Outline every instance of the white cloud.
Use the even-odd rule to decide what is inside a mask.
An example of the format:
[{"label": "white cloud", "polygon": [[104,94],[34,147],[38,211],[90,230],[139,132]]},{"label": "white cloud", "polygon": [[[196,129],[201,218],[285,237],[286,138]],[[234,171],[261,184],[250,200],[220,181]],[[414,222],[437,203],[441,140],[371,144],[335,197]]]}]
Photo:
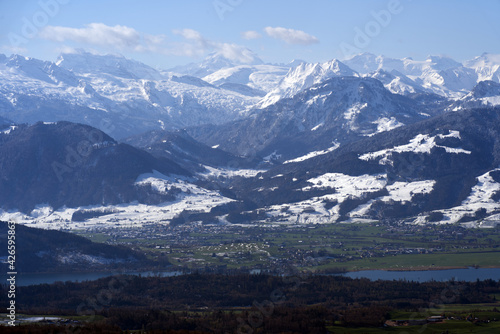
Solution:
[{"label": "white cloud", "polygon": [[8,45],[1,45],[0,48],[0,53],[11,54],[26,54],[28,51],[28,49],[24,48],[24,47]]},{"label": "white cloud", "polygon": [[306,32],[298,30],[285,28],[281,27],[267,27],[263,30],[271,37],[277,39],[282,40],[288,44],[310,45],[311,44],[319,43],[319,41],[316,37],[306,33]]},{"label": "white cloud", "polygon": [[261,38],[261,34],[256,31],[244,31],[246,32],[242,32],[241,35],[242,38],[248,40],[257,39]]},{"label": "white cloud", "polygon": [[141,36],[135,29],[125,26],[118,25],[114,26],[108,26],[102,23],[91,23],[82,28],[74,28],[58,26],[48,26],[41,30],[40,37],[46,39],[59,42],[72,41],[88,44],[102,46],[107,46],[122,49],[132,49],[140,45],[141,41]]},{"label": "white cloud", "polygon": [[[48,26],[42,29],[39,36],[44,39],[62,43],[69,42],[74,42],[84,44],[91,47],[98,47],[114,51],[151,52],[166,55],[170,55],[194,57],[202,57],[208,52],[218,52],[228,59],[242,63],[250,63],[255,60],[255,55],[249,50],[242,46],[234,44],[217,42],[207,39],[198,31],[191,29],[182,29],[172,31],[176,35],[181,36],[183,40],[178,42],[172,42],[167,43],[165,35],[152,35],[141,33],[130,27],[119,25],[113,26],[109,26],[102,23],[91,23],[81,28],[76,28],[57,26]],[[72,47],[63,44],[62,48],[69,49]]]},{"label": "white cloud", "polygon": [[185,39],[198,41],[203,40],[204,40],[203,36],[197,31],[192,29],[189,29],[185,28],[187,29],[175,30],[173,31],[174,33],[179,35],[185,38]]},{"label": "white cloud", "polygon": [[57,26],[47,26],[41,30],[39,35],[41,38],[58,42],[73,42],[85,44],[90,46],[103,47],[109,50],[114,50],[140,52],[155,52],[164,53],[164,48],[162,45],[165,39],[164,35],[156,35],[142,34],[130,27],[119,25],[111,26],[101,23],[91,23],[82,28],[76,28]]},{"label": "white cloud", "polygon": [[224,57],[237,62],[246,64],[254,61],[255,57],[254,53],[245,47],[240,45],[228,43],[215,42],[205,38],[198,31],[191,29],[183,29],[181,30],[174,30],[173,32],[187,40],[187,43],[183,43],[177,46],[176,50],[184,55],[191,56],[201,56],[208,52],[217,52],[224,56]]},{"label": "white cloud", "polygon": [[223,43],[218,46],[216,50],[226,58],[241,63],[247,64],[252,63],[255,59],[255,55],[252,51],[245,47],[239,45],[233,44]]}]

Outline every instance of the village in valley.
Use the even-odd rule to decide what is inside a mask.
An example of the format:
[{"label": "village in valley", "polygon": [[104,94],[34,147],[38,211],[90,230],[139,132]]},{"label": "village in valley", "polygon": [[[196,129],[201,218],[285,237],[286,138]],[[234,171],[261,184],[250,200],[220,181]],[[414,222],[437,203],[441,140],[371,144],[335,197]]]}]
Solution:
[{"label": "village in valley", "polygon": [[181,225],[146,224],[140,227],[101,228],[97,227],[78,233],[95,241],[125,245],[141,250],[153,259],[162,259],[161,263],[166,264],[169,269],[184,270],[233,270],[274,272],[285,266],[304,268],[313,272],[338,272],[367,269],[431,269],[488,266],[488,261],[493,262],[499,251],[500,228],[488,229],[470,229],[455,225],[417,225],[385,223],[339,224],[282,225],[239,225],[203,224],[199,222],[191,222]]}]

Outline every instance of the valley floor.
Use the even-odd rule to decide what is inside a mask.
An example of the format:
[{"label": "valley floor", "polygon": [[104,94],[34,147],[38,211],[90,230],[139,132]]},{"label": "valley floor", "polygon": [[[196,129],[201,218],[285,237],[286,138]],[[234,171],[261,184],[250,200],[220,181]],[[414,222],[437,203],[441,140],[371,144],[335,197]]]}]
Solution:
[{"label": "valley floor", "polygon": [[239,270],[246,271],[257,270],[276,274],[284,267],[291,266],[303,271],[315,273],[329,273],[377,269],[392,270],[427,270],[476,267],[500,267],[500,228],[480,229],[463,228],[459,225],[430,225],[422,226],[401,224],[396,226],[382,223],[360,224],[299,225],[295,226],[245,225],[207,225],[193,223],[179,226],[149,225],[138,228],[105,228],[78,232],[93,241],[127,245],[140,249],[153,259],[167,259],[173,266],[174,270],[205,270],[209,267],[211,271]]}]

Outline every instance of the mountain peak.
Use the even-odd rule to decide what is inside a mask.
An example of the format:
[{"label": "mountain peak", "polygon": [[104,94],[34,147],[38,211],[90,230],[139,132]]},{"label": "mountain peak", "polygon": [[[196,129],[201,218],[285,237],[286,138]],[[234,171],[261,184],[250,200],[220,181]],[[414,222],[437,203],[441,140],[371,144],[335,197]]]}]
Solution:
[{"label": "mountain peak", "polygon": [[463,65],[458,62],[447,56],[436,56],[430,55],[426,58],[426,62],[430,64],[433,68],[440,70],[445,70],[453,68],[461,67]]},{"label": "mountain peak", "polygon": [[351,68],[342,62],[337,59],[332,59],[332,60],[325,63],[321,65],[325,70],[334,72],[342,75],[346,75],[351,76],[357,74]]},{"label": "mountain peak", "polygon": [[353,69],[359,73],[365,73],[374,72],[381,68],[381,65],[383,57],[379,56],[376,56],[373,54],[365,52],[354,56],[344,61],[346,65]]},{"label": "mountain peak", "polygon": [[496,96],[500,96],[500,83],[495,82],[490,80],[486,80],[480,82],[475,86],[471,92],[472,96],[476,98],[482,98]]},{"label": "mountain peak", "polygon": [[295,67],[290,69],[284,78],[280,82],[277,88],[276,88],[265,96],[261,101],[259,107],[264,108],[278,101],[279,99],[284,98],[291,97],[300,91],[333,77],[342,76],[358,76],[357,72],[353,70],[348,66],[337,59],[333,59],[324,63],[302,63]]},{"label": "mountain peak", "polygon": [[500,63],[500,54],[493,54],[485,52],[480,56],[476,57],[471,60],[464,62],[465,67],[475,68],[492,66],[499,65]]},{"label": "mountain peak", "polygon": [[260,65],[265,63],[253,52],[249,49],[245,48],[240,53],[236,54],[230,50],[228,51],[220,51],[209,54],[202,63],[209,64],[228,64],[229,66],[242,65]]},{"label": "mountain peak", "polygon": [[182,66],[178,66],[171,69],[170,71],[202,78],[222,69],[243,65],[261,65],[265,63],[252,51],[250,49],[244,48],[235,51],[233,48],[228,48],[224,50],[211,53],[200,63],[192,63]]},{"label": "mountain peak", "polygon": [[292,68],[296,67],[301,64],[305,63],[307,62],[301,59],[293,59],[293,60],[285,65],[287,67]]},{"label": "mountain peak", "polygon": [[103,55],[95,54],[83,51],[79,51],[75,53],[62,53],[58,58],[56,64],[61,67],[77,73],[105,73],[124,78],[158,80],[162,78],[161,74],[151,67],[138,61],[128,59],[120,55],[107,54]]}]

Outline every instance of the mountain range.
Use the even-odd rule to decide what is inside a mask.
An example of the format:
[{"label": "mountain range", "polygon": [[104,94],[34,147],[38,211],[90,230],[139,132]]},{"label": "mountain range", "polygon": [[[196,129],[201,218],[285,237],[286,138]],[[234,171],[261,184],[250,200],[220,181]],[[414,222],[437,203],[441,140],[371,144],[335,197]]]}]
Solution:
[{"label": "mountain range", "polygon": [[266,64],[256,56],[251,64],[235,63],[214,53],[201,63],[165,70],[159,70],[121,56],[78,53],[62,54],[55,63],[15,55],[8,57],[0,55],[0,128],[0,220],[14,219],[46,228],[82,228],[100,224],[117,225],[167,223],[181,216],[183,221],[199,220],[208,223],[281,223],[395,220],[492,225],[500,219],[500,108],[500,56],[485,54],[462,64],[444,56],[430,56],[424,61],[388,58],[364,53],[344,61],[334,60],[315,64],[299,61],[283,64]]},{"label": "mountain range", "polygon": [[18,55],[6,56],[0,54],[0,116],[16,123],[50,122],[63,120],[87,124],[103,130],[114,138],[119,139],[153,130],[171,130],[205,124],[220,124],[240,119],[271,105],[283,98],[290,98],[300,91],[334,77],[343,76],[370,77],[381,81],[390,92],[406,96],[425,93],[434,94],[453,100],[462,98],[470,92],[478,82],[488,80],[500,83],[500,56],[485,54],[461,64],[449,58],[440,56],[430,56],[424,61],[415,61],[410,58],[395,59],[367,54],[361,54],[343,62],[336,60],[314,64],[301,61],[293,61],[288,64],[265,64],[256,55],[252,64],[235,63],[218,54],[212,54],[201,63],[164,70],[158,70],[139,62],[115,55],[98,55],[80,51],[76,53],[61,54],[56,62],[43,61]]}]

